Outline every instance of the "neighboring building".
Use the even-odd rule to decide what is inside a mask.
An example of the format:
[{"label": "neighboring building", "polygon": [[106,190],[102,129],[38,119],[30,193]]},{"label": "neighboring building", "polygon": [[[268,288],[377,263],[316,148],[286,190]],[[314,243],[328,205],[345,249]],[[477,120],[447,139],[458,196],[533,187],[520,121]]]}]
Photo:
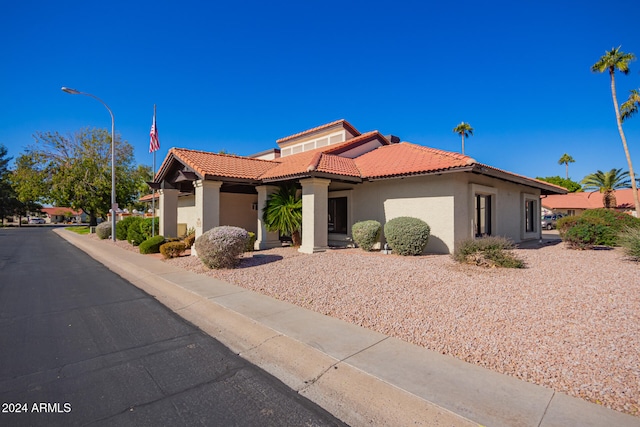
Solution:
[{"label": "neighboring building", "polygon": [[[603,208],[603,194],[598,192],[576,192],[572,193],[542,196],[541,203],[543,210],[570,215],[577,215],[587,209]],[[617,202],[616,210],[636,216],[633,193],[633,189],[621,189],[613,191]]]},{"label": "neighboring building", "polygon": [[47,223],[62,223],[71,221],[79,223],[88,222],[88,216],[81,210],[74,210],[70,208],[66,207],[47,207],[39,209],[41,210],[39,211],[46,215],[46,219]]},{"label": "neighboring building", "polygon": [[234,225],[256,233],[256,250],[280,245],[277,233],[267,232],[261,218],[261,212],[268,195],[284,183],[294,183],[300,187],[303,201],[302,251],[309,254],[330,247],[350,244],[351,228],[356,221],[376,220],[383,224],[397,216],[412,216],[426,221],[432,229],[426,253],[451,253],[458,241],[475,236],[488,235],[508,236],[516,242],[540,238],[540,195],[565,194],[566,189],[545,182],[500,170],[477,162],[468,156],[404,142],[393,136],[386,137],[375,131],[362,134],[343,119],[278,140],[279,149],[261,153],[254,157],[244,157],[177,148],[172,147],[151,184],[159,190],[160,235],[176,236],[179,228],[195,228],[197,236],[218,225]]}]

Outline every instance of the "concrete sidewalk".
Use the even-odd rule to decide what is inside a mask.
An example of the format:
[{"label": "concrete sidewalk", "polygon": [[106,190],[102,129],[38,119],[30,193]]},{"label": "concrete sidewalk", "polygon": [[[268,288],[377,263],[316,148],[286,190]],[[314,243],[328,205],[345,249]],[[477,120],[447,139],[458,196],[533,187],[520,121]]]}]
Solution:
[{"label": "concrete sidewalk", "polygon": [[640,418],[624,414],[480,367],[326,316],[206,276],[184,271],[153,257],[138,254],[61,229],[55,229],[56,233],[135,285],[142,289],[249,361],[264,369],[304,396],[315,402],[350,425],[429,426],[622,426],[640,426]]}]

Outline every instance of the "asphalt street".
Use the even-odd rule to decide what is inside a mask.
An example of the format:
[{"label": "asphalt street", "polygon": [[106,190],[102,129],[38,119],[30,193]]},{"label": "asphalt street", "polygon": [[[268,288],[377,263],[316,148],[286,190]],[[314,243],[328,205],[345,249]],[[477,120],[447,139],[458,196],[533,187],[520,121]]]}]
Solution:
[{"label": "asphalt street", "polygon": [[214,426],[330,426],[343,424],[326,411],[287,387],[279,380],[234,354],[230,350],[52,232],[50,227],[0,228],[0,405],[0,425],[9,426],[93,425]]}]

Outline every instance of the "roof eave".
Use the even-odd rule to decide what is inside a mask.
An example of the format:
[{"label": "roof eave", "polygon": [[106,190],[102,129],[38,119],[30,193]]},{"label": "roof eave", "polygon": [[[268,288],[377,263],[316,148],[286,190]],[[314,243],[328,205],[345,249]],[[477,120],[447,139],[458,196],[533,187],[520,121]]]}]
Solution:
[{"label": "roof eave", "polygon": [[513,174],[503,171],[495,169],[479,163],[475,163],[472,167],[472,172],[488,176],[522,185],[524,185],[535,188],[540,189],[542,195],[559,194],[565,194],[569,191],[550,184],[546,185],[544,182]]}]

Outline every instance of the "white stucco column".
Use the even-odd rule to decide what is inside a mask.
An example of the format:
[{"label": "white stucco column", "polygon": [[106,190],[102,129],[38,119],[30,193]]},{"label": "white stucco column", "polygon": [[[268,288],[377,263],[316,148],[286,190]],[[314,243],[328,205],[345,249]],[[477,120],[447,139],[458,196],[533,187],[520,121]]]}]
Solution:
[{"label": "white stucco column", "polygon": [[222,181],[195,180],[193,184],[195,188],[195,203],[196,215],[195,236],[197,238],[205,232],[220,225],[220,189],[222,185]]},{"label": "white stucco column", "polygon": [[308,178],[300,181],[302,188],[302,244],[298,251],[305,253],[311,253],[323,251],[327,248],[328,238],[328,187],[331,181],[327,179],[315,178]]},{"label": "white stucco column", "polygon": [[175,189],[159,189],[159,205],[160,209],[159,226],[159,234],[166,237],[177,237],[177,214],[179,190]]},{"label": "white stucco column", "polygon": [[258,193],[258,207],[257,230],[256,241],[254,245],[254,249],[261,250],[280,246],[281,244],[279,239],[278,232],[271,232],[267,231],[264,221],[262,220],[263,212],[267,198],[272,193],[278,190],[277,186],[264,185],[262,186],[257,186],[256,189]]}]

